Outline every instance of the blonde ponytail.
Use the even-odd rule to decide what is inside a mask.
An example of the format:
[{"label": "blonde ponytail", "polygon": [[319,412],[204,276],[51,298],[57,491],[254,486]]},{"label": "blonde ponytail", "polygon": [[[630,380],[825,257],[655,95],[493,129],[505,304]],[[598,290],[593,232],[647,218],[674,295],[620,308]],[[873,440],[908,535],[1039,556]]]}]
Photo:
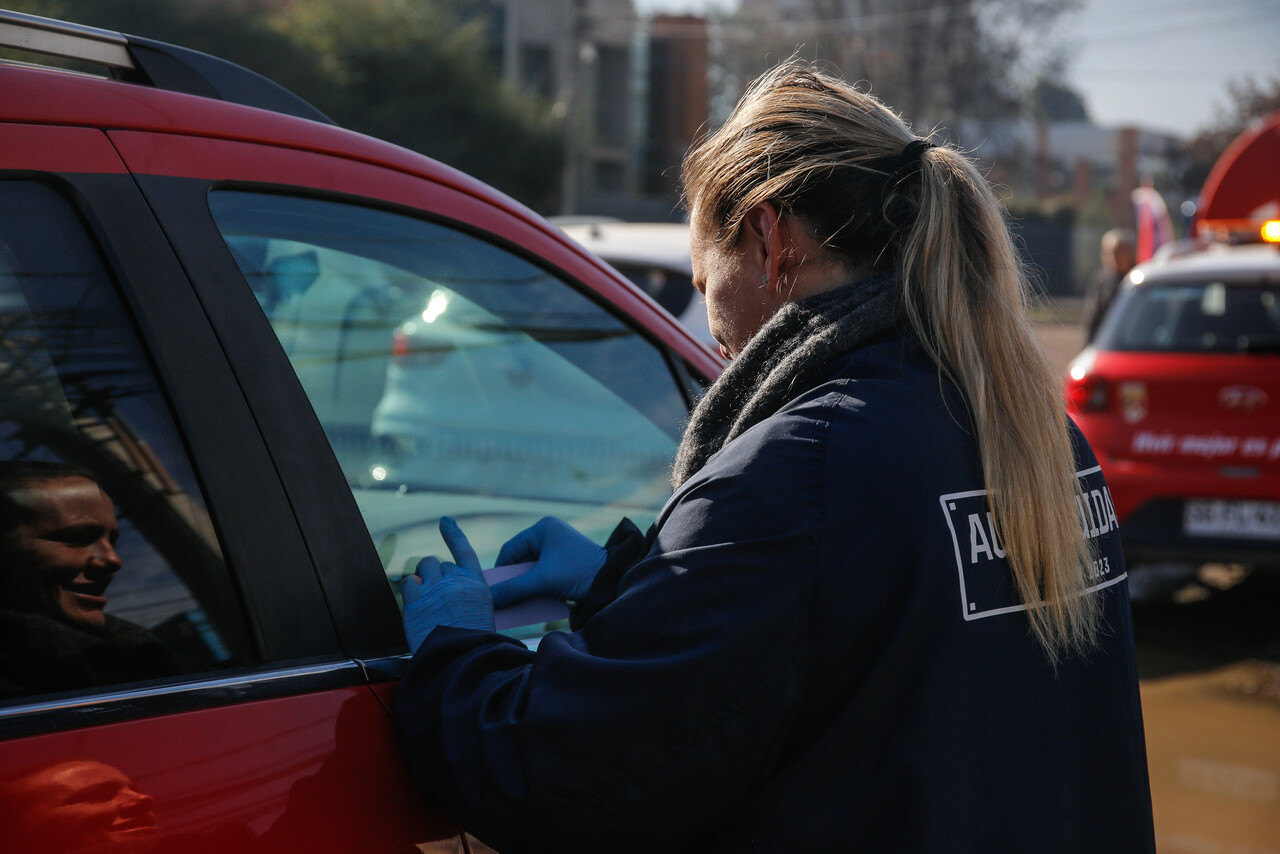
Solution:
[{"label": "blonde ponytail", "polygon": [[1099,619],[1099,598],[1086,593],[1092,569],[1091,547],[1077,515],[1078,481],[1060,386],[1033,334],[1027,310],[1028,281],[1009,233],[1002,207],[969,158],[947,147],[906,147],[917,139],[901,119],[879,101],[795,59],[767,73],[752,84],[725,125],[690,149],[682,170],[687,205],[722,247],[735,245],[747,210],[766,201],[810,226],[823,247],[851,271],[864,273],[896,266],[902,271],[904,308],[914,332],[937,366],[961,389],[975,427],[991,511],[1032,630],[1051,660],[1092,647]]},{"label": "blonde ponytail", "polygon": [[1085,594],[1094,559],[1077,511],[1080,490],[1059,383],[1035,337],[1029,318],[1027,277],[1004,220],[1003,209],[968,158],[947,148],[935,148],[922,155],[918,215],[901,252],[905,307],[914,332],[933,359],[962,391],[975,426],[990,507],[1022,600],[1028,607],[1031,627],[1051,659],[1090,648],[1095,640],[1099,615],[1099,598]]}]

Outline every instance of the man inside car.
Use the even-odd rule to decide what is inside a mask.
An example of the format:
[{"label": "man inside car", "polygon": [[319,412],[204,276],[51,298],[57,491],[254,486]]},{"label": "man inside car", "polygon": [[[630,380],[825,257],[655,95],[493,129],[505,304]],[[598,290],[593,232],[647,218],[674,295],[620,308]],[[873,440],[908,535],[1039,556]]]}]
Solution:
[{"label": "man inside car", "polygon": [[0,463],[0,696],[16,696],[154,678],[179,672],[179,668],[161,644],[147,630],[106,613],[108,587],[123,564],[114,544],[120,535],[113,503],[87,470],[66,464],[35,461],[4,461]]}]

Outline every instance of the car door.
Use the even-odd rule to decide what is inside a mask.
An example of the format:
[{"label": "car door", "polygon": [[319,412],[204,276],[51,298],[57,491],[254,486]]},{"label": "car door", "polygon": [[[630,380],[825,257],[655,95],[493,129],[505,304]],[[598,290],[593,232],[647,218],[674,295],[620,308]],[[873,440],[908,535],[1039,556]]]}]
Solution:
[{"label": "car door", "polygon": [[[396,741],[382,700],[335,632],[311,553],[257,421],[186,274],[107,135],[93,128],[0,124],[0,472],[4,473],[0,603],[0,815],[8,852],[145,850],[366,851],[461,850],[462,840],[450,822],[419,804],[399,764],[369,766],[368,757],[392,755]],[[67,485],[94,483],[114,555],[107,582],[66,584],[35,558],[52,550],[78,549],[83,523],[41,526]],[[52,597],[11,595],[13,578],[31,576],[58,593]],[[60,596],[91,605],[90,623],[83,626],[55,606]],[[273,367],[264,361],[259,368],[268,383]]]},{"label": "car door", "polygon": [[[118,132],[111,134],[190,274],[256,415],[317,564],[343,647],[367,669],[376,689],[389,699],[406,660],[394,585],[424,554],[444,552],[436,527],[442,514],[456,517],[488,566],[504,540],[544,515],[560,515],[601,541],[624,515],[646,526],[670,492],[666,475],[691,403],[715,360],[655,305],[518,207],[456,175],[439,178],[358,158],[198,137],[160,145],[148,133]],[[564,626],[551,614],[536,614],[507,629],[533,646],[544,632]],[[294,368],[293,382],[264,376],[257,366],[284,359]],[[399,761],[398,757],[371,757],[372,768]]]}]

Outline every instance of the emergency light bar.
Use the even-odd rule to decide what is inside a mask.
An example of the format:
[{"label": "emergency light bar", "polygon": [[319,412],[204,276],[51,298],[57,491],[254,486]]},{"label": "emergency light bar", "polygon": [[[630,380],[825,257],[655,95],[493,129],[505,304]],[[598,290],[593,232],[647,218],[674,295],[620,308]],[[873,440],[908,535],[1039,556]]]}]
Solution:
[{"label": "emergency light bar", "polygon": [[1201,239],[1213,242],[1236,243],[1263,242],[1273,244],[1280,244],[1280,219],[1262,221],[1255,219],[1220,219],[1218,220],[1201,220],[1196,227],[1197,234]]}]

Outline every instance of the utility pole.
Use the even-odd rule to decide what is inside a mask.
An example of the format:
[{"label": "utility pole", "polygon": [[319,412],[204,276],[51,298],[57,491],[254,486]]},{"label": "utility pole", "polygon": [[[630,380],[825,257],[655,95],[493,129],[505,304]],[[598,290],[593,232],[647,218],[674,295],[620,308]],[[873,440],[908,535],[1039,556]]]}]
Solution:
[{"label": "utility pole", "polygon": [[581,153],[579,110],[581,101],[583,58],[582,54],[586,46],[586,35],[588,27],[587,0],[571,0],[567,91],[564,97],[565,158],[562,172],[560,212],[563,216],[575,213]]}]

